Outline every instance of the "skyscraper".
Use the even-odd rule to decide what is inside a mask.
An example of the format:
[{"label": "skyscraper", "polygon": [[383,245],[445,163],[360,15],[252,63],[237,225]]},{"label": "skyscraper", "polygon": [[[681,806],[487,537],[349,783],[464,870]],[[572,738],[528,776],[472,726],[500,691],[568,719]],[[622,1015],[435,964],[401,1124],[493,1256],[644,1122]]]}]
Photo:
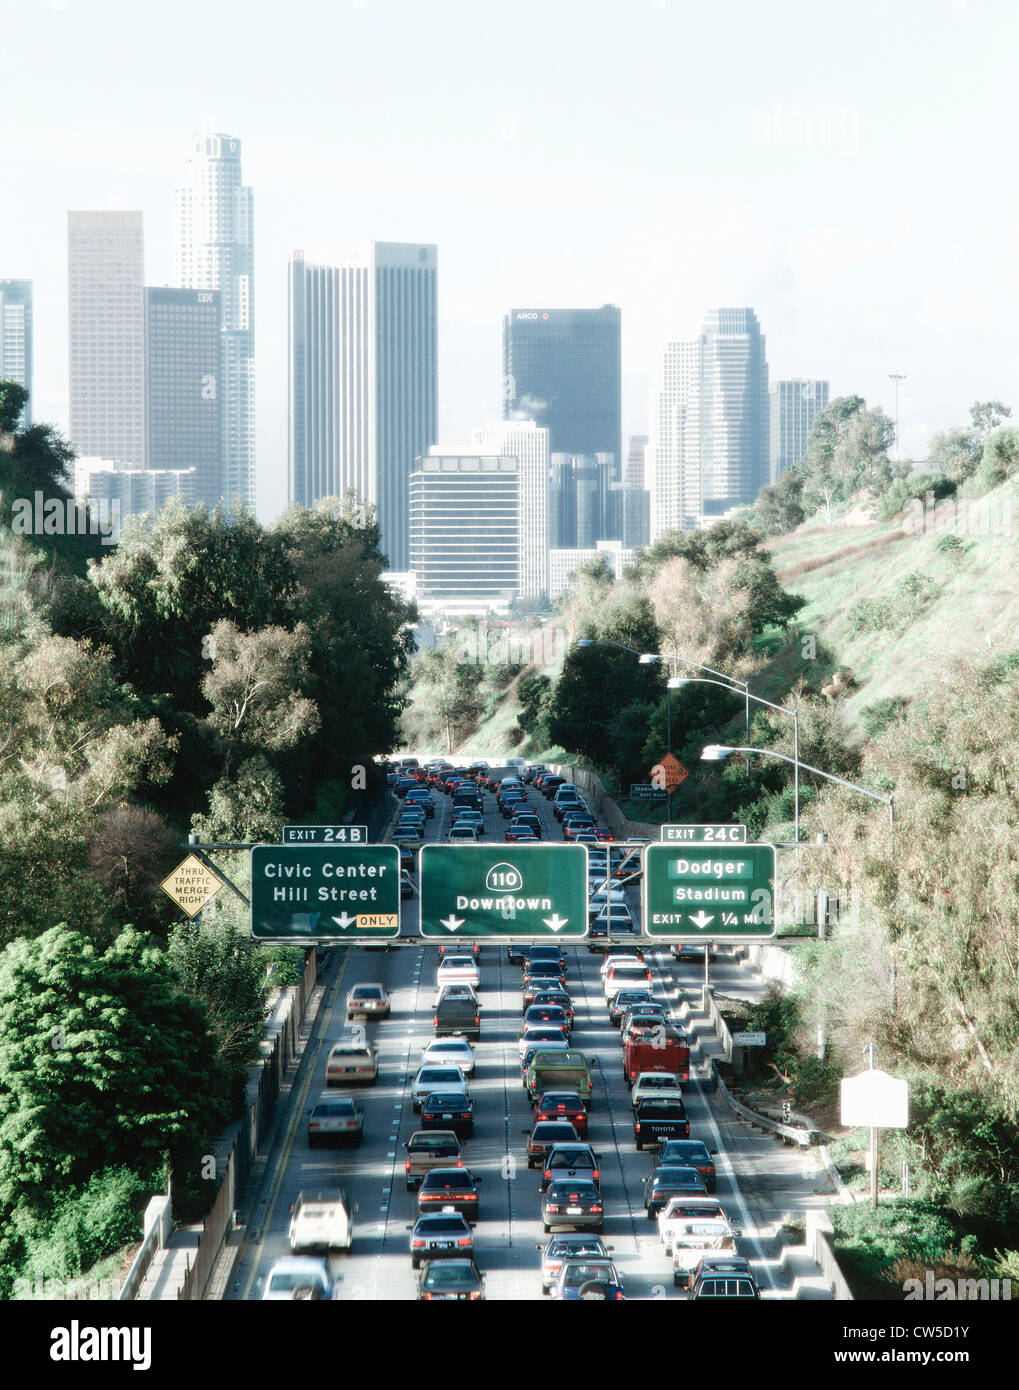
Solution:
[{"label": "skyscraper", "polygon": [[452,607],[482,612],[490,608],[506,610],[519,593],[519,508],[517,459],[509,457],[432,454],[418,459],[410,478],[410,566],[416,577],[416,594],[429,606]]},{"label": "skyscraper", "polygon": [[770,481],[775,482],[787,469],[800,461],[806,453],[806,441],[815,416],[828,405],[830,383],[826,380],[790,379],[776,382],[770,389]]},{"label": "skyscraper", "polygon": [[613,482],[621,477],[621,317],[619,308],[607,304],[599,309],[512,309],[503,320],[503,419],[508,420],[530,418],[549,429],[549,451],[576,454],[612,453],[614,460]]},{"label": "skyscraper", "polygon": [[70,441],[80,454],[107,458],[140,467],[146,463],[143,233],[141,212],[70,211],[68,219],[70,406]]},{"label": "skyscraper", "polygon": [[366,242],[348,248],[339,267],[313,266],[295,251],[290,268],[289,348],[289,496],[292,503],[309,506],[318,498],[354,488],[361,500],[376,505],[382,548],[392,570],[405,571],[409,566],[409,479],[417,458],[426,454],[437,437],[437,247],[415,243]]},{"label": "skyscraper", "polygon": [[630,487],[643,489],[646,485],[645,480],[645,453],[649,440],[648,435],[629,435],[622,481]]},{"label": "skyscraper", "polygon": [[518,466],[520,514],[520,598],[534,599],[548,594],[548,552],[549,430],[529,420],[492,422],[473,431],[472,446],[481,453],[516,457]]},{"label": "skyscraper", "polygon": [[238,495],[248,506],[254,507],[255,485],[253,217],[252,189],[242,185],[240,140],[222,133],[197,136],[186,168],[185,183],[175,191],[175,282],[181,288],[219,292],[221,317],[221,474],[217,496],[230,504]]},{"label": "skyscraper", "polygon": [[195,500],[213,506],[221,499],[220,356],[222,334],[219,292],[170,288],[146,288],[147,446],[149,468],[160,470],[196,469]]},{"label": "skyscraper", "polygon": [[29,399],[24,408],[18,423],[24,429],[30,428],[32,421],[33,357],[33,304],[32,281],[0,278],[0,380],[16,381],[29,392]]},{"label": "skyscraper", "polygon": [[753,502],[770,477],[769,399],[765,339],[751,308],[722,308],[708,312],[697,340],[667,344],[652,398],[646,474],[651,495],[651,540],[656,540],[664,531],[707,525],[736,508]]}]

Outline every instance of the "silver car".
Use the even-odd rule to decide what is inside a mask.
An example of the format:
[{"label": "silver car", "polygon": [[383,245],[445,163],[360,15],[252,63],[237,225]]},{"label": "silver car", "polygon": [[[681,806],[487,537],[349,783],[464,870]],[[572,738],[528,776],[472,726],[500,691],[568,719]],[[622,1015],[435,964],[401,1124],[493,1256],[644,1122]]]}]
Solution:
[{"label": "silver car", "polygon": [[266,1277],[262,1298],[266,1301],[288,1301],[296,1299],[327,1300],[332,1299],[334,1286],[326,1259],[304,1256],[290,1256],[275,1261]]}]

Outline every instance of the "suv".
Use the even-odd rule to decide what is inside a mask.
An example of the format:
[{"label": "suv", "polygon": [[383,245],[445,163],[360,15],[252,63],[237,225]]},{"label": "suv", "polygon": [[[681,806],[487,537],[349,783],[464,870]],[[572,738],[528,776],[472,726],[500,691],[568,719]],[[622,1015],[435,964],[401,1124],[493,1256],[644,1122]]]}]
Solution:
[{"label": "suv", "polygon": [[475,1040],[480,1037],[480,1016],[477,1000],[472,991],[468,992],[469,987],[462,987],[463,992],[455,987],[451,987],[443,993],[435,1007],[434,1020],[433,1019],[435,1036],[460,1036]]},{"label": "suv", "polygon": [[545,1156],[540,1190],[544,1191],[551,1183],[581,1179],[592,1182],[597,1186],[600,1181],[599,1156],[589,1144],[578,1142],[554,1143]]},{"label": "suv", "polygon": [[760,1299],[760,1290],[753,1272],[747,1261],[735,1257],[702,1260],[691,1277],[692,1298],[743,1298]]}]

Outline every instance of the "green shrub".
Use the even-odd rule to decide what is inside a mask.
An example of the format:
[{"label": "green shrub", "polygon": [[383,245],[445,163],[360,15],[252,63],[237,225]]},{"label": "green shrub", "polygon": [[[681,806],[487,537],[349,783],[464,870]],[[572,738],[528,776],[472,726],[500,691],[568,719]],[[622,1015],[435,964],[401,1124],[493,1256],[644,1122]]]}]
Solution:
[{"label": "green shrub", "polygon": [[141,1239],[144,1207],[157,1190],[157,1181],[153,1176],[143,1177],[126,1168],[108,1168],[88,1181],[83,1188],[64,1197],[56,1204],[51,1217],[23,1218],[26,1257],[21,1274],[35,1284],[49,1278],[67,1279],[80,1275],[104,1257]]}]

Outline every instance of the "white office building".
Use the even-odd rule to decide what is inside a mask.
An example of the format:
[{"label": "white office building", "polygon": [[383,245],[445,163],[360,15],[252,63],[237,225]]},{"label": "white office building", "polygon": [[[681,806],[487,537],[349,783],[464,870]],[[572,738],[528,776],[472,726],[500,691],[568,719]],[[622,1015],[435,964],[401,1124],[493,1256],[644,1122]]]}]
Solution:
[{"label": "white office building", "polygon": [[223,133],[197,136],[186,167],[185,182],[174,193],[175,243],[175,285],[181,288],[219,292],[222,337],[220,395],[221,477],[219,495],[228,506],[238,497],[252,509],[255,501],[255,415],[253,205],[252,190],[242,184],[241,140]]},{"label": "white office building", "polygon": [[764,336],[752,308],[722,308],[708,312],[697,340],[667,344],[652,394],[646,477],[651,496],[651,541],[671,529],[688,529],[708,525],[753,502],[770,477],[770,444],[768,378]]},{"label": "white office building", "polygon": [[146,465],[145,321],[142,213],[137,211],[69,211],[68,216],[68,280],[71,443],[80,454],[120,459],[134,466]]},{"label": "white office building", "polygon": [[116,504],[116,514],[121,517],[146,513],[156,516],[171,497],[179,496],[189,504],[195,503],[198,478],[198,469],[152,469],[135,467],[118,460],[80,456],[74,462],[74,488],[76,501],[80,504]]},{"label": "white office building", "polygon": [[494,421],[474,430],[471,446],[479,452],[516,457],[518,465],[520,509],[519,526],[520,550],[520,599],[537,599],[548,594],[549,429],[529,420]]},{"label": "white office building", "polygon": [[433,453],[418,459],[410,480],[410,562],[416,581],[416,599],[421,612],[465,613],[507,612],[519,592],[520,572],[518,463],[515,457]]},{"label": "white office building", "polygon": [[0,279],[0,381],[14,381],[29,391],[29,399],[24,408],[18,423],[22,429],[29,429],[32,423],[33,331],[33,293],[31,280]]},{"label": "white office building", "polygon": [[607,569],[614,579],[619,579],[632,564],[636,550],[624,548],[623,543],[617,540],[599,540],[594,548],[554,548],[550,550],[550,597],[553,601],[570,588],[572,576],[579,567],[595,559],[603,558]]},{"label": "white office building", "polygon": [[344,247],[335,266],[314,265],[298,250],[291,259],[289,329],[289,496],[292,503],[310,507],[319,497],[340,495],[352,487],[362,502],[375,505],[383,552],[393,570],[410,570],[409,488],[415,460],[426,454],[437,438],[437,246],[369,241]]}]

